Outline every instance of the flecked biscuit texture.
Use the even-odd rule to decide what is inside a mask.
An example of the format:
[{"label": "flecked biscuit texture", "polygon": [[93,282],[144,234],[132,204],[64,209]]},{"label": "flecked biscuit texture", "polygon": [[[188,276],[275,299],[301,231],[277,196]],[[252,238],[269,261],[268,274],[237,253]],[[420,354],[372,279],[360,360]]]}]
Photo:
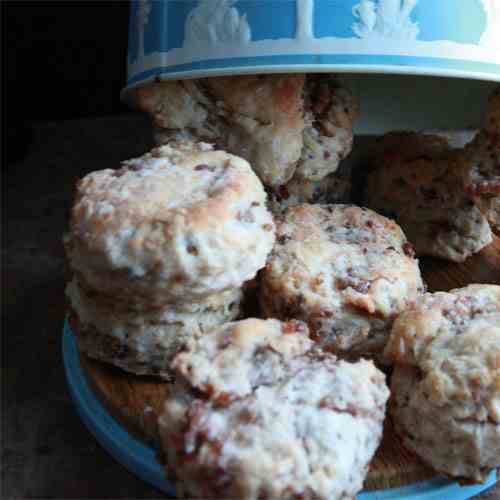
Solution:
[{"label": "flecked biscuit texture", "polygon": [[379,354],[384,347],[394,318],[418,297],[424,286],[412,248],[398,225],[370,210],[350,205],[304,205],[291,206],[277,221],[277,242],[266,267],[261,273],[262,280],[261,303],[267,316],[283,319],[296,318],[307,322],[315,339],[325,348],[338,352]]},{"label": "flecked biscuit texture", "polygon": [[466,258],[479,251],[492,241],[491,232],[487,220],[465,193],[463,187],[462,152],[450,148],[444,138],[428,135],[402,132],[389,134],[381,139],[372,161],[374,169],[368,177],[366,196],[368,206],[386,215],[394,216],[415,248],[417,255],[429,255],[457,262],[463,262]]},{"label": "flecked biscuit texture", "polygon": [[222,77],[159,83],[139,89],[136,96],[138,107],[152,115],[155,125],[164,130],[156,135],[156,140],[169,141],[180,134],[187,134],[194,139],[219,143],[226,149],[247,159],[266,185],[281,185],[288,181],[293,175],[302,150],[302,132],[304,126],[302,97],[305,79],[303,75],[249,75],[251,76]]},{"label": "flecked biscuit texture", "polygon": [[486,120],[485,129],[487,133],[492,135],[496,135],[500,134],[500,86],[498,86],[492,93],[489,98],[487,110],[486,115]]},{"label": "flecked biscuit texture", "polygon": [[199,303],[183,310],[169,307],[143,313],[118,311],[102,304],[84,291],[75,279],[67,287],[66,293],[71,307],[72,325],[80,350],[93,358],[110,363],[127,371],[140,375],[153,375],[168,380],[172,377],[169,365],[176,353],[191,339],[214,327],[238,318],[243,293],[239,290],[231,290],[223,293],[213,302]]},{"label": "flecked biscuit texture", "polygon": [[329,75],[250,75],[199,79],[176,82],[164,82],[137,89],[135,98],[138,107],[152,115],[155,127],[155,139],[159,144],[167,143],[173,139],[183,138],[216,142],[229,151],[247,159],[265,184],[274,188],[284,185],[295,175],[303,179],[317,181],[336,170],[341,160],[351,151],[353,138],[352,125],[358,111],[357,101]]},{"label": "flecked biscuit texture", "polygon": [[467,193],[486,217],[492,229],[496,234],[500,235],[500,86],[489,98],[485,127],[465,149],[463,157],[465,164],[465,188]]},{"label": "flecked biscuit texture", "polygon": [[404,444],[435,469],[448,475],[481,482],[491,470],[500,467],[500,285],[470,285],[465,288],[425,295],[396,320],[386,350],[386,356],[396,364],[391,383],[392,400],[391,411],[397,432],[402,436]]},{"label": "flecked biscuit texture", "polygon": [[295,174],[295,178],[317,181],[336,171],[341,160],[345,158],[351,151],[353,142],[353,123],[359,112],[359,107],[357,102],[349,91],[340,85],[333,77],[326,75],[308,75],[305,86],[304,97],[304,115],[305,127],[303,133],[303,146],[300,159]]},{"label": "flecked biscuit texture", "polygon": [[471,144],[465,149],[464,158],[466,163],[465,170],[465,188],[467,193],[485,216],[490,224],[491,228],[496,234],[500,235],[500,134],[494,135],[490,135],[485,132],[481,132]]},{"label": "flecked biscuit texture", "polygon": [[313,181],[296,177],[292,178],[287,184],[269,193],[269,205],[273,213],[280,213],[290,206],[306,203],[319,204],[346,203],[350,201],[352,185],[349,179],[345,177],[341,177],[334,173],[327,176],[319,181]]},{"label": "flecked biscuit texture", "polygon": [[147,308],[177,301],[202,300],[208,295],[239,287],[263,266],[274,242],[274,226],[271,214],[266,207],[266,196],[261,183],[246,161],[221,151],[214,151],[209,144],[180,142],[158,148],[142,157],[124,162],[121,169],[97,171],[88,175],[79,182],[66,242],[67,253],[73,270],[82,275],[87,286],[103,295],[108,294],[117,300],[132,301]]},{"label": "flecked biscuit texture", "polygon": [[312,350],[313,342],[309,339],[306,325],[296,321],[285,323],[252,319],[221,326],[194,342],[175,359],[176,383],[160,420],[160,432],[167,457],[168,478],[175,477],[177,494],[190,498],[260,498],[351,499],[360,491],[371,459],[380,442],[388,392],[383,374],[368,360],[353,364],[338,360],[332,355]]}]

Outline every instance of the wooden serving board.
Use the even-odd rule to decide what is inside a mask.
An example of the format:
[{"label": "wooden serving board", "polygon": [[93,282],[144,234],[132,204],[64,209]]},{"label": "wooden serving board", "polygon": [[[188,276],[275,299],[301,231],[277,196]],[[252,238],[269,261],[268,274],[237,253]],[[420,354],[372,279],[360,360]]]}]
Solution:
[{"label": "wooden serving board", "polygon": [[[150,444],[157,445],[157,418],[161,410],[163,401],[168,393],[168,385],[152,378],[134,376],[111,366],[90,359],[81,355],[81,363],[91,386],[109,412],[133,435]],[[493,243],[478,254],[470,258],[462,265],[436,259],[426,258],[420,260],[423,275],[430,291],[445,291],[475,283],[500,284],[500,239],[496,238]],[[408,485],[417,481],[429,479],[435,476],[434,472],[421,463],[415,455],[405,449],[393,431],[391,420],[387,419],[382,443],[372,463],[365,485],[365,490],[377,490]]]}]

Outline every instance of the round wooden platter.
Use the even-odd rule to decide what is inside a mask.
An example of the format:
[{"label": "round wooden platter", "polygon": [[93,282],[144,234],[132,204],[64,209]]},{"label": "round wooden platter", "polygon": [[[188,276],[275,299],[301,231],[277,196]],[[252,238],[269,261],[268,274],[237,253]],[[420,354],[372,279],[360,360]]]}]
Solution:
[{"label": "round wooden platter", "polygon": [[[155,462],[154,451],[158,442],[157,433],[157,419],[169,389],[169,385],[152,378],[134,376],[111,366],[79,355],[70,331],[66,324],[64,346],[66,371],[71,391],[83,420],[104,446],[121,462],[149,482],[170,494],[174,491],[164,477],[160,466]],[[436,474],[418,460],[416,456],[405,449],[393,431],[390,419],[387,419],[382,443],[373,461],[360,499],[405,498],[424,499],[469,498],[491,485],[496,479],[493,473],[484,485],[461,487]],[[436,259],[426,258],[420,260],[423,275],[430,291],[448,290],[474,283],[500,284],[500,239],[496,238],[492,244],[462,264],[457,264]],[[141,455],[139,466],[130,462],[133,453]],[[124,445],[125,436],[131,441]],[[110,419],[103,424],[103,418]],[[119,431],[125,433],[117,437]]]}]

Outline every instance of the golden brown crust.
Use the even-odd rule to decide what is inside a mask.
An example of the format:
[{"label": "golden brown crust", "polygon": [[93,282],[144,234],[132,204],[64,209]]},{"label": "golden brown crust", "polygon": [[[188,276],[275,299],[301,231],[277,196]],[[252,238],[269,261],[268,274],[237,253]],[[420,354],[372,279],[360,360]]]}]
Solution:
[{"label": "golden brown crust", "polygon": [[266,208],[266,196],[261,183],[246,161],[221,151],[214,151],[210,145],[181,142],[157,148],[142,157],[124,163],[120,170],[105,170],[89,174],[79,182],[66,242],[66,251],[72,268],[83,277],[86,285],[104,295],[115,295],[117,301],[128,303],[134,302],[137,309],[186,300],[199,301],[209,295],[240,286],[263,266],[274,241],[274,227],[271,215]]},{"label": "golden brown crust", "polygon": [[216,98],[224,103],[231,112],[250,117],[262,122],[274,123],[277,128],[286,127],[292,129],[300,129],[303,125],[303,112],[301,98],[305,81],[305,76],[300,74],[288,75],[252,75],[208,78],[200,81]]},{"label": "golden brown crust", "polygon": [[137,106],[152,115],[154,123],[164,131],[156,134],[156,139],[164,143],[181,136],[196,140],[210,141],[220,144],[227,150],[246,158],[266,185],[282,185],[292,177],[302,150],[302,132],[304,128],[303,109],[303,90],[305,77],[301,75],[252,75],[248,76],[219,77],[173,82],[161,82],[136,91]]}]

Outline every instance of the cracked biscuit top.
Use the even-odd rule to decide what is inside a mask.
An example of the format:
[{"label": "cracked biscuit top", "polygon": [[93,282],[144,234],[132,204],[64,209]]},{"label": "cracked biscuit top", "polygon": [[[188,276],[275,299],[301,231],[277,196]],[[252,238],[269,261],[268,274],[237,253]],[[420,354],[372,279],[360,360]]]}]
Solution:
[{"label": "cracked biscuit top", "polygon": [[465,288],[426,294],[396,320],[385,353],[397,364],[413,366],[421,371],[422,378],[420,382],[432,402],[437,406],[451,405],[454,415],[459,419],[491,420],[500,424],[500,285],[470,285]]},{"label": "cracked biscuit top", "polygon": [[320,344],[335,351],[380,351],[384,345],[394,318],[423,291],[423,285],[417,261],[414,257],[412,247],[397,224],[371,210],[351,205],[303,205],[290,206],[277,221],[277,241],[266,267],[262,272],[262,305],[267,314],[281,319],[296,318],[306,321]]},{"label": "cracked biscuit top", "polygon": [[173,365],[178,377],[174,390],[165,403],[165,410],[160,420],[160,432],[167,456],[167,465],[170,477],[175,477],[177,491],[189,498],[297,498],[350,499],[361,489],[368,465],[380,441],[388,392],[384,376],[371,362],[363,360],[356,364],[337,360],[333,355],[314,350],[306,325],[298,321],[282,323],[276,320],[250,319],[225,325],[190,343],[185,352],[178,355]]}]

